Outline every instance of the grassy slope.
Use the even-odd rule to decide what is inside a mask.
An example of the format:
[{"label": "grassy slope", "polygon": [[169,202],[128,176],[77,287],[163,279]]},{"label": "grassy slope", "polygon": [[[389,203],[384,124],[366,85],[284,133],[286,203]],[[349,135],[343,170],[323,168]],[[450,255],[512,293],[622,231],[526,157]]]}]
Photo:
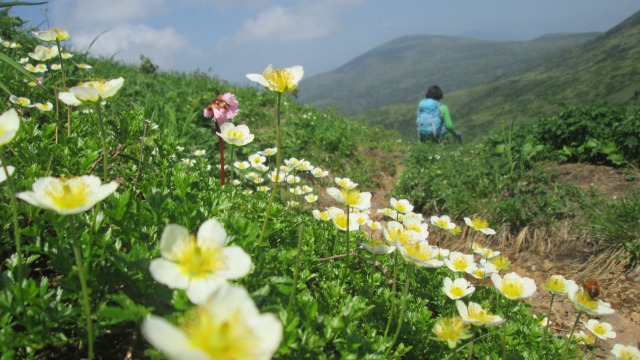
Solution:
[{"label": "grassy slope", "polygon": [[[637,13],[606,33],[572,50],[549,58],[513,75],[500,77],[485,84],[463,89],[447,95],[445,101],[452,110],[455,124],[470,138],[483,134],[487,128],[502,123],[517,122],[531,122],[541,115],[558,110],[562,104],[577,104],[598,101],[605,101],[637,104],[640,99],[640,66],[637,61],[640,56],[640,13]],[[413,137],[415,102],[405,102],[359,114],[353,118],[374,124],[386,126],[400,130],[406,138]]]},{"label": "grassy slope", "polygon": [[416,35],[401,37],[384,44],[358,57],[336,70],[303,80],[300,87],[300,101],[319,107],[337,106],[343,113],[351,114],[394,103],[417,99],[422,96],[428,84],[437,83],[449,92],[485,82],[493,78],[516,71],[551,54],[555,54],[591,39],[596,34],[574,34],[549,36],[530,41],[513,41],[509,42],[487,41],[448,36],[438,36]]}]

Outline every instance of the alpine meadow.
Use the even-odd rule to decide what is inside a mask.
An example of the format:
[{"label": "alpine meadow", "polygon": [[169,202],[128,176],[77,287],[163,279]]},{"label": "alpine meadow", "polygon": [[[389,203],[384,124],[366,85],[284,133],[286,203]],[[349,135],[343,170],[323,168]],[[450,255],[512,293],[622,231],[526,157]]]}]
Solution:
[{"label": "alpine meadow", "polygon": [[[0,359],[586,359],[599,358],[638,359],[640,246],[640,12],[604,33],[550,35],[526,42],[498,42],[439,36],[406,36],[384,44],[329,73],[306,78],[303,63],[277,69],[268,64],[245,75],[251,86],[239,86],[202,72],[163,71],[145,54],[136,65],[69,49],[72,33],[63,27],[29,28],[10,9],[35,3],[0,1],[0,91],[5,95],[0,105],[0,234]],[[419,143],[416,132],[416,107],[429,83],[441,83],[463,142]]]}]

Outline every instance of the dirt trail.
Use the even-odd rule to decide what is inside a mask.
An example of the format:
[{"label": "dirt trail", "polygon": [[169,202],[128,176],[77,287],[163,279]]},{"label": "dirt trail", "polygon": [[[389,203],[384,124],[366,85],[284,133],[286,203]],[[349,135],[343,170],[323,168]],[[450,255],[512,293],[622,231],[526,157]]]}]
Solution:
[{"label": "dirt trail", "polygon": [[[604,316],[600,320],[611,324],[617,335],[616,339],[598,340],[594,347],[584,348],[585,355],[590,359],[605,359],[612,358],[610,351],[614,344],[618,343],[640,347],[640,269],[625,273],[615,268],[608,272],[606,268],[598,274],[603,288],[602,300],[610,302],[616,313]],[[532,305],[532,313],[547,314],[551,297],[542,287],[549,276],[559,274],[579,282],[585,278],[584,266],[591,256],[598,256],[591,248],[584,248],[589,245],[581,242],[582,248],[576,248],[578,241],[569,246],[555,251],[542,253],[529,250],[514,252],[504,247],[499,249],[497,244],[486,244],[502,251],[512,262],[511,270],[521,275],[534,279],[538,288],[537,292],[529,301]],[[631,190],[640,190],[640,172],[634,181],[625,181],[624,175],[609,167],[584,164],[564,164],[548,169],[557,171],[560,180],[571,183],[586,190],[591,190],[603,196],[618,197]],[[557,336],[567,336],[577,315],[568,300],[555,298],[553,307],[551,328]],[[372,209],[378,209],[388,206],[390,194],[403,169],[396,164],[395,171],[385,170],[375,179],[380,188],[373,194],[371,202]],[[399,164],[398,159],[389,159],[388,163]],[[587,317],[583,316],[580,322],[587,322]],[[581,330],[588,332],[584,326],[578,326]]]}]

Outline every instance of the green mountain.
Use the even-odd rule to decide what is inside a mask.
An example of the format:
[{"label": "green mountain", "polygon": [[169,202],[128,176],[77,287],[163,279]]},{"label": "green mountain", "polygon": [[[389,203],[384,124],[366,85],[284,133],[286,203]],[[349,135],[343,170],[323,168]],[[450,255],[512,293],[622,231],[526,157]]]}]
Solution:
[{"label": "green mountain", "polygon": [[550,55],[559,53],[593,38],[598,34],[584,34],[552,35],[529,41],[488,41],[449,36],[414,35],[401,37],[386,43],[354,59],[336,70],[303,80],[300,85],[299,101],[317,107],[337,107],[342,113],[353,114],[400,102],[413,101],[422,97],[428,85],[438,83],[446,92],[450,92],[486,82],[492,79],[521,69]]},{"label": "green mountain", "polygon": [[[574,105],[591,102],[604,101],[632,105],[640,103],[640,11],[607,32],[569,50],[547,57],[516,72],[494,78],[483,84],[458,90],[447,94],[444,100],[450,107],[455,125],[465,134],[465,138],[470,139],[486,133],[488,129],[501,123],[520,123],[531,122],[543,115],[558,111],[564,105]],[[415,138],[414,128],[416,99],[376,109],[358,114],[355,119],[398,130],[407,138]]]}]

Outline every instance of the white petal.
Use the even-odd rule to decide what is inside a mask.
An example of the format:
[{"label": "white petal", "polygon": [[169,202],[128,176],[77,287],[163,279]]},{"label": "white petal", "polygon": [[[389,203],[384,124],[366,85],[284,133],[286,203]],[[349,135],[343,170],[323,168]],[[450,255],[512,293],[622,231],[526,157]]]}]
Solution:
[{"label": "white petal", "polygon": [[259,84],[265,87],[269,87],[269,82],[265,79],[263,75],[259,74],[247,74],[246,77],[250,80]]},{"label": "white petal", "polygon": [[149,343],[166,355],[169,359],[192,360],[209,360],[208,356],[201,352],[196,350],[191,346],[190,342],[185,333],[165,319],[154,315],[148,315],[143,322],[141,326],[142,333]]},{"label": "white petal", "polygon": [[149,270],[153,278],[157,281],[173,289],[186,289],[189,285],[189,278],[182,273],[178,265],[170,261],[160,258],[150,261]]},{"label": "white petal", "polygon": [[222,286],[227,282],[223,279],[216,276],[211,276],[206,278],[200,279],[192,279],[187,288],[186,293],[192,303],[201,305],[206,303],[211,294],[218,290]]},{"label": "white petal", "polygon": [[213,219],[209,219],[200,225],[197,235],[197,239],[198,245],[202,246],[207,245],[220,246],[224,246],[226,242],[227,238],[227,234],[223,226],[217,220]]},{"label": "white petal", "polygon": [[172,259],[171,254],[174,246],[179,240],[189,236],[190,235],[187,229],[182,226],[174,224],[170,224],[165,227],[161,236],[160,246],[161,248],[161,253],[163,257],[168,259]]},{"label": "white petal", "polygon": [[227,267],[226,269],[220,272],[219,276],[228,279],[236,279],[244,276],[249,273],[252,263],[251,258],[243,249],[238,246],[228,246],[223,251],[224,260]]},{"label": "white petal", "polygon": [[497,289],[501,291],[502,289],[502,279],[499,274],[495,273],[494,272],[491,276],[491,279],[494,285]]}]

